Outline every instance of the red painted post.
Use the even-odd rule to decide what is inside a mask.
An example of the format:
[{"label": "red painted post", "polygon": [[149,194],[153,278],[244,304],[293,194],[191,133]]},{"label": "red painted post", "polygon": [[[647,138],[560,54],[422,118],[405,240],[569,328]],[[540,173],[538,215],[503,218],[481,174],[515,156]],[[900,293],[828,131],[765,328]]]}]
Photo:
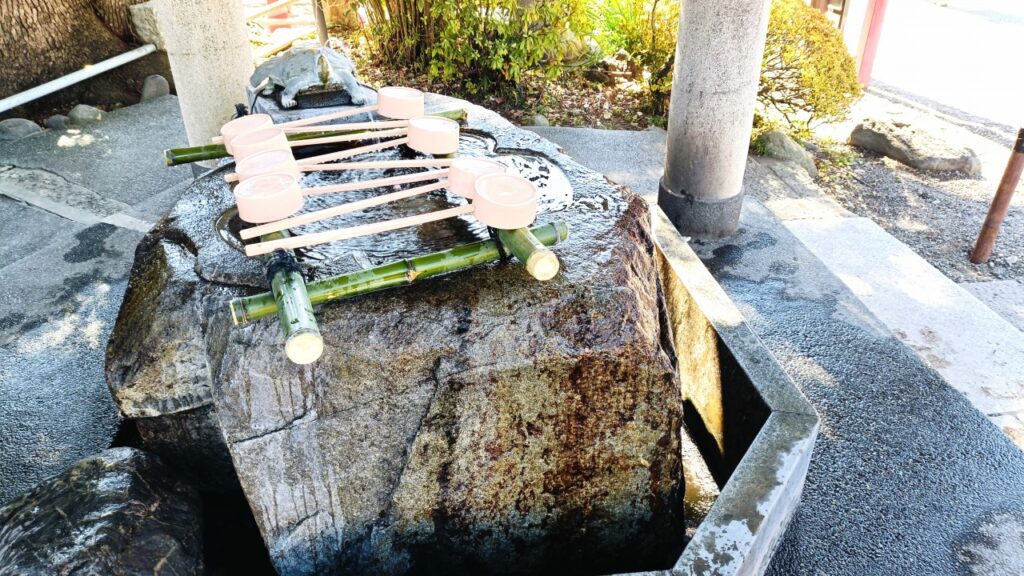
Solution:
[{"label": "red painted post", "polygon": [[870,0],[866,18],[866,32],[862,35],[861,48],[859,52],[859,61],[858,79],[862,85],[868,86],[870,82],[872,71],[883,26],[884,18],[888,0]]},{"label": "red painted post", "polygon": [[1009,209],[1013,195],[1024,171],[1024,128],[1020,128],[1016,142],[987,216],[985,220],[970,259],[973,264],[982,264],[988,262],[994,247],[996,237],[1003,221]]}]

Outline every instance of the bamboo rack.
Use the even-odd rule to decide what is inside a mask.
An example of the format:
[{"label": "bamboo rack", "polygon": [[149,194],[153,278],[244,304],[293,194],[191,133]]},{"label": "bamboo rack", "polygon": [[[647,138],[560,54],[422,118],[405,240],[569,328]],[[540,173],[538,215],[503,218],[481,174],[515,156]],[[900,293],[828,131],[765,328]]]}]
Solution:
[{"label": "bamboo rack", "polygon": [[[313,305],[348,298],[394,287],[408,285],[431,277],[467,269],[474,266],[501,260],[502,249],[507,249],[525,264],[531,260],[531,256],[568,238],[569,230],[564,221],[498,234],[502,247],[494,240],[484,240],[433,253],[393,262],[367,269],[315,281],[306,285],[309,301]],[[235,325],[242,325],[277,313],[279,305],[272,292],[232,299],[228,305]],[[534,237],[536,241],[529,239],[527,235]]]}]

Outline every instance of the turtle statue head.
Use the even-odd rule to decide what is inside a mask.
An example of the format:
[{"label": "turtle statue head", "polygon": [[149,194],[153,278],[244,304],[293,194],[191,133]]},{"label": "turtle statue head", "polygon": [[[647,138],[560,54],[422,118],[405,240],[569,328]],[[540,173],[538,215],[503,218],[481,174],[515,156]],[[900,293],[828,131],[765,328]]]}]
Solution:
[{"label": "turtle statue head", "polygon": [[258,66],[250,78],[250,84],[254,89],[266,80],[267,84],[263,91],[263,95],[270,96],[280,89],[279,100],[283,108],[292,108],[296,106],[296,96],[308,92],[329,90],[346,92],[354,105],[364,105],[365,101],[355,74],[355,66],[349,57],[331,48],[314,41],[295,42],[292,47]]}]

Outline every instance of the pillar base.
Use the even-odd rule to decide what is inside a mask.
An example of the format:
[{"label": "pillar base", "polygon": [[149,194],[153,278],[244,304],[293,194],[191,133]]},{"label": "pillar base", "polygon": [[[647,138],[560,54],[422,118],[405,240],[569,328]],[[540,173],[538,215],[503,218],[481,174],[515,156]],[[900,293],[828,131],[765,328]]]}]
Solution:
[{"label": "pillar base", "polygon": [[683,192],[674,192],[666,188],[663,179],[659,183],[658,204],[681,234],[689,237],[709,239],[722,238],[732,235],[738,227],[743,197],[743,193],[724,199],[705,199],[697,198]]}]

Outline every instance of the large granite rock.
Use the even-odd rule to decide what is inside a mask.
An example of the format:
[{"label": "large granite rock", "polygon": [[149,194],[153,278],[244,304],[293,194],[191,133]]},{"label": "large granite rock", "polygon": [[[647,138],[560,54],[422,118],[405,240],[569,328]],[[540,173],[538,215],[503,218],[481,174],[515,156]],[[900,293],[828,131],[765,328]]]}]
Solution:
[{"label": "large granite rock", "polygon": [[[563,219],[571,228],[571,239],[555,248],[564,263],[561,275],[549,283],[534,282],[518,264],[502,263],[322,307],[317,315],[328,349],[317,363],[304,367],[287,363],[276,319],[232,328],[225,303],[231,296],[264,290],[263,265],[242,255],[232,234],[231,194],[218,171],[198,181],[140,245],[125,302],[108,349],[108,381],[123,413],[138,422],[146,445],[196,472],[229,483],[225,469],[204,465],[214,455],[228,452],[279,574],[360,573],[602,573],[670,566],[682,547],[681,403],[669,338],[661,320],[662,303],[646,206],[640,199],[560,155],[553,145],[481,108],[471,107],[461,154],[494,154],[539,182],[542,192],[540,223]],[[486,231],[472,219],[454,219],[380,236],[305,250],[299,255],[307,275],[316,278],[486,237]],[[440,192],[304,228],[303,232],[449,206],[453,200]],[[353,173],[307,174],[304,186],[356,177]],[[314,208],[370,195],[356,192],[340,198],[308,196]],[[435,99],[428,106],[451,106],[453,101]]]},{"label": "large granite rock", "polygon": [[762,134],[755,140],[755,148],[760,150],[767,157],[794,162],[804,169],[811,178],[818,178],[818,172],[812,156],[797,142],[784,131],[779,129],[773,129]]},{"label": "large granite rock", "polygon": [[66,472],[42,483],[0,509],[0,575],[98,574],[135,575],[171,574],[190,575],[203,573],[199,498],[193,490],[174,478],[173,474],[153,457],[132,448],[116,448],[79,461]]},{"label": "large granite rock", "polygon": [[879,119],[868,119],[856,125],[850,135],[850,144],[891,158],[909,166],[922,170],[943,172],[956,171],[975,177],[982,175],[980,159],[971,148],[951,142],[947,139],[926,131],[898,118],[881,118]]}]

